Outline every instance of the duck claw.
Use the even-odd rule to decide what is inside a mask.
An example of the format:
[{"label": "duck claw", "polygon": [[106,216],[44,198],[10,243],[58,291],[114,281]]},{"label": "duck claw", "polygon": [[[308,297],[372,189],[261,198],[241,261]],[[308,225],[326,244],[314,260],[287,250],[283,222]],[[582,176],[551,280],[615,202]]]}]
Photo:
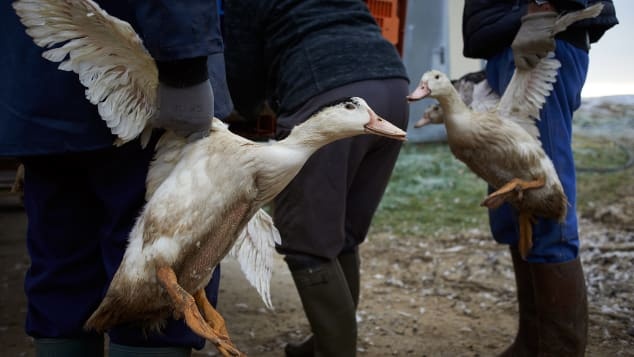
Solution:
[{"label": "duck claw", "polygon": [[[171,299],[174,310],[175,316],[182,316],[190,329],[195,333],[213,343],[223,356],[246,356],[235,347],[228,336],[224,320],[221,316],[211,305],[208,301],[202,289],[196,292],[194,297],[179,285],[174,271],[169,267],[161,267],[157,269],[157,277],[160,283],[166,290]],[[205,318],[201,314],[199,307],[202,308]]]}]

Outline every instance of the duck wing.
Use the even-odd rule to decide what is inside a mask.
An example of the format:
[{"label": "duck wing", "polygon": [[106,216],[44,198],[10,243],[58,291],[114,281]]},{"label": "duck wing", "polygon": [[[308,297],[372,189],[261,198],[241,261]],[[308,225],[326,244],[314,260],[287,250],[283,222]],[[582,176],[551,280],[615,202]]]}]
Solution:
[{"label": "duck wing", "polygon": [[567,13],[561,14],[556,21],[552,31],[553,31],[553,36],[559,33],[564,31],[568,27],[574,23],[581,20],[596,17],[603,11],[604,5],[600,2],[595,4],[584,9]]},{"label": "duck wing", "polygon": [[236,241],[229,254],[238,261],[245,276],[250,283],[259,293],[268,309],[273,309],[270,294],[270,283],[274,261],[274,251],[275,243],[281,244],[281,237],[270,216],[263,209],[259,209],[241,233]]},{"label": "duck wing", "polygon": [[469,107],[474,111],[479,112],[487,112],[495,109],[501,99],[489,85],[486,78],[481,81],[475,84],[473,90],[473,99]]},{"label": "duck wing", "polygon": [[[498,105],[498,113],[512,120],[521,126],[535,138],[539,136],[535,120],[539,120],[539,112],[547,98],[550,94],[556,81],[557,72],[561,64],[558,60],[554,58],[554,53],[550,53],[541,60],[534,69],[528,71],[516,70]],[[598,16],[604,8],[603,4],[598,3],[584,9],[563,14],[559,16],[554,25],[552,31],[552,37],[565,30],[572,24],[578,21]]]},{"label": "duck wing", "polygon": [[546,99],[550,94],[556,81],[557,71],[561,65],[559,61],[553,57],[555,53],[551,52],[537,64],[537,66],[531,70],[522,70],[516,69],[505,91],[500,99],[497,109],[498,114],[503,117],[513,121],[521,126],[533,137],[538,138],[539,134],[536,124],[536,120],[539,120],[539,113]]},{"label": "duck wing", "polygon": [[41,55],[51,62],[60,62],[59,69],[77,73],[81,82],[86,88],[85,94],[87,99],[98,107],[98,112],[113,134],[117,136],[115,145],[121,145],[144,133],[143,138],[145,142],[149,139],[149,128],[148,123],[156,111],[158,72],[154,61],[143,45],[141,40],[129,24],[109,15],[91,0],[79,1],[35,0],[20,0],[12,4],[25,27],[27,33],[39,47],[48,48],[64,43],[46,51]]}]

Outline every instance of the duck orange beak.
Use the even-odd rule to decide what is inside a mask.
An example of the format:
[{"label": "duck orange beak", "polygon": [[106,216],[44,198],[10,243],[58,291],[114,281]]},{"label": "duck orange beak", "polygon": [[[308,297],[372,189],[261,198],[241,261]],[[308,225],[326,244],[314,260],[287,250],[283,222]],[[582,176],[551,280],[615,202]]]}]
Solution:
[{"label": "duck orange beak", "polygon": [[407,141],[406,132],[401,129],[397,127],[393,124],[377,115],[377,114],[370,110],[370,122],[365,125],[365,131],[368,133],[382,136],[402,141]]},{"label": "duck orange beak", "polygon": [[419,86],[408,96],[407,95],[407,100],[410,102],[421,100],[425,98],[431,94],[431,90],[429,88],[426,81],[422,82],[421,82]]},{"label": "duck orange beak", "polygon": [[431,123],[431,120],[427,114],[425,114],[422,118],[417,121],[414,125],[415,128],[419,128],[429,124]]}]

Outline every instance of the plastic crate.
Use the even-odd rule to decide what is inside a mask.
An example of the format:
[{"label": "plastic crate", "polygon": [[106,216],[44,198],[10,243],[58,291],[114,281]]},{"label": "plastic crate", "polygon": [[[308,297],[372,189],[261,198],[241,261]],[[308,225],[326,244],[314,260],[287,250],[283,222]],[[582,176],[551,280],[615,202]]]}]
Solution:
[{"label": "plastic crate", "polygon": [[403,55],[403,41],[407,4],[407,0],[365,0],[366,3],[371,13],[380,27],[382,31],[383,36],[396,47],[399,54]]},{"label": "plastic crate", "polygon": [[397,45],[400,41],[400,22],[398,10],[399,10],[399,0],[366,0],[367,5],[378,24],[381,27],[383,36],[394,45]]}]

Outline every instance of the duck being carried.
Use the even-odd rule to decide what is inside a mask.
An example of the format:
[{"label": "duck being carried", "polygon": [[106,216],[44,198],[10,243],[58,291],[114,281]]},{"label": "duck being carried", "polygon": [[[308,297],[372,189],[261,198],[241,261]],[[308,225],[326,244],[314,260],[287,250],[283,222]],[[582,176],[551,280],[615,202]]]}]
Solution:
[{"label": "duck being carried", "polygon": [[[147,202],[131,233],[124,257],[101,304],[85,324],[86,328],[104,332],[115,325],[133,323],[150,330],[158,330],[171,315],[182,318],[194,332],[214,343],[223,355],[242,355],[227,336],[224,320],[207,300],[203,289],[210,281],[214,267],[231,251],[238,259],[249,280],[262,296],[266,305],[270,306],[269,288],[274,242],[279,236],[270,218],[261,208],[285,187],[317,149],[336,140],[367,133],[405,140],[405,132],[381,118],[360,98],[345,98],[313,114],[309,120],[293,129],[285,140],[269,143],[256,143],[233,134],[218,120],[214,118],[209,136],[191,143],[174,132],[168,131],[161,137],[147,180]],[[86,89],[86,96],[96,106],[120,145],[152,130],[157,101],[158,73],[155,63],[130,25],[109,15],[91,0],[60,1],[54,0],[21,0],[14,3],[14,8],[36,44],[45,48],[65,43],[44,52],[43,56],[50,61],[61,62],[59,69],[76,72]]]},{"label": "duck being carried", "polygon": [[[540,111],[555,82],[560,63],[551,52],[531,70],[516,69],[511,81],[496,106],[486,105],[478,108],[478,103],[471,103],[472,109],[465,104],[457,90],[446,75],[436,70],[428,71],[422,76],[419,86],[407,97],[411,101],[419,100],[429,96],[439,101],[439,107],[430,107],[419,123],[423,126],[428,122],[445,123],[448,143],[453,155],[466,164],[472,171],[495,189],[480,205],[495,209],[507,201],[519,211],[519,250],[522,257],[526,258],[532,246],[532,219],[536,216],[564,221],[567,211],[567,199],[553,164],[542,148],[535,121],[539,119]],[[597,17],[604,5],[598,4],[582,10],[565,14],[558,18],[552,36],[564,30],[572,23],[586,18]]]}]

